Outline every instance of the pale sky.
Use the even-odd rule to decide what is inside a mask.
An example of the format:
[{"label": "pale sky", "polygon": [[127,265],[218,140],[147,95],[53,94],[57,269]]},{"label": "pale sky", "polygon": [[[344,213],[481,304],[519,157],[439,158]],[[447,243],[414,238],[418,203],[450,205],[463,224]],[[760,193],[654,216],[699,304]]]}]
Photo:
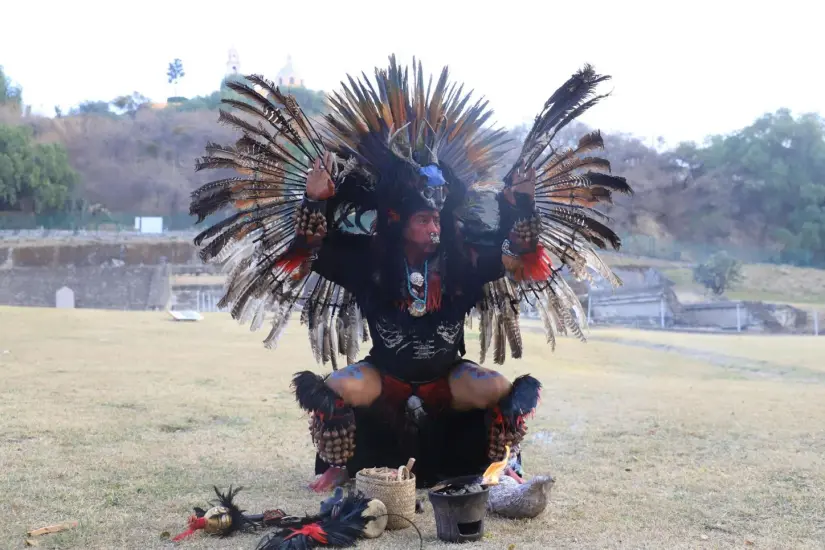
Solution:
[{"label": "pale sky", "polygon": [[614,79],[603,85],[614,94],[581,119],[607,132],[624,131],[649,140],[662,135],[670,146],[681,140],[701,140],[708,134],[736,131],[766,112],[789,106],[795,114],[813,111],[825,114],[825,80],[821,66],[823,5],[819,0],[770,2],[730,0],[650,1],[505,1],[487,4],[483,1],[318,0],[311,2],[278,0],[210,1],[143,0],[136,3],[34,0],[9,2],[0,11],[3,21],[0,37],[0,63],[14,82],[23,86],[24,101],[37,112],[52,115],[56,104],[65,110],[83,100],[104,99],[136,91],[161,102],[174,91],[165,76],[168,62],[181,57],[186,74],[178,89],[179,95],[199,95],[214,92],[225,72],[229,47],[238,49],[243,73],[261,73],[273,80],[290,53],[309,88],[331,91],[349,73],[371,72],[394,52],[404,64],[418,56],[427,72],[437,73],[447,63],[453,76],[489,99],[501,126],[530,122],[552,91],[586,61]]}]

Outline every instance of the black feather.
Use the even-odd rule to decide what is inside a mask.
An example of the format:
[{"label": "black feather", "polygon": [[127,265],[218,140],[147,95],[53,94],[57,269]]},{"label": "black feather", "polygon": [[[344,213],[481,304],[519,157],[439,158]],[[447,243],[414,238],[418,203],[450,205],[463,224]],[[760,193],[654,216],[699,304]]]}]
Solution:
[{"label": "black feather", "polygon": [[505,177],[505,183],[510,184],[514,173],[517,167],[523,164],[527,167],[534,166],[535,161],[542,155],[560,130],[607,95],[593,97],[593,93],[598,84],[611,78],[596,74],[592,66],[586,64],[553,93],[546,103],[542,112],[536,117],[536,121],[525,139],[519,158]]},{"label": "black feather", "polygon": [[370,500],[360,492],[351,492],[348,496],[336,503],[323,513],[303,518],[300,524],[287,527],[264,536],[256,546],[256,550],[309,550],[320,547],[333,547],[346,548],[355,546],[358,538],[362,536],[366,524],[374,518],[364,515]]},{"label": "black feather", "polygon": [[513,382],[510,393],[503,399],[500,405],[502,415],[514,422],[517,417],[529,414],[534,411],[538,404],[540,397],[540,393],[542,386],[540,381],[530,375],[523,375],[516,378]]},{"label": "black feather", "polygon": [[628,194],[633,194],[633,190],[627,182],[626,178],[597,172],[588,172],[586,175],[590,181],[591,185],[603,187],[623,193]]},{"label": "black feather", "polygon": [[231,485],[226,493],[221,493],[218,488],[214,486],[214,491],[218,497],[218,504],[228,509],[232,520],[230,528],[222,535],[227,536],[239,530],[247,528],[255,528],[259,525],[244,515],[245,510],[240,509],[234,501],[235,496],[244,488],[240,487],[233,489]]},{"label": "black feather", "polygon": [[337,393],[324,383],[324,378],[310,371],[302,371],[294,375],[291,385],[295,392],[296,400],[301,408],[308,412],[320,412],[328,416],[332,416],[336,406],[336,401],[341,398]]}]

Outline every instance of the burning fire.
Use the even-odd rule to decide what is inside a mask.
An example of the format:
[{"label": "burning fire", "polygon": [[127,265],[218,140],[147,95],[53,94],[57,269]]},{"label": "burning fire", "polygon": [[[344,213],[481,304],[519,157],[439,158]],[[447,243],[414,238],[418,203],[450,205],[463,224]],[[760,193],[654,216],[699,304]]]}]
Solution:
[{"label": "burning fire", "polygon": [[510,446],[505,446],[505,456],[503,460],[498,462],[493,462],[484,472],[482,481],[482,485],[495,485],[499,484],[500,475],[504,472],[508,465],[510,454]]}]

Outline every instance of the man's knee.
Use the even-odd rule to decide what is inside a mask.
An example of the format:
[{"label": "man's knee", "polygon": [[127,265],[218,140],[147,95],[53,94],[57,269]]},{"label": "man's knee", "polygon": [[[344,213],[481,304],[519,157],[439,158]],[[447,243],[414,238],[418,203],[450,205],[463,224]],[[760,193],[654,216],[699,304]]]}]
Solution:
[{"label": "man's knee", "polygon": [[488,408],[493,406],[498,403],[511,391],[512,385],[509,380],[501,374],[495,371],[491,371],[495,374],[489,380],[484,392],[479,396],[484,402],[479,408]]},{"label": "man's knee", "polygon": [[456,369],[451,378],[451,388],[453,392],[455,404],[461,408],[478,408],[482,409],[492,407],[500,401],[511,391],[512,385],[503,375],[494,370],[486,369],[470,363],[464,363]]},{"label": "man's knee", "polygon": [[495,373],[499,375],[493,379],[494,383],[490,393],[491,402],[490,405],[497,403],[503,399],[512,389],[512,383],[504,376],[499,373]]},{"label": "man's knee", "polygon": [[332,373],[327,379],[326,384],[340,396],[346,404],[353,406],[367,406],[371,404],[379,397],[381,390],[380,377],[375,369],[366,364],[358,363]]}]

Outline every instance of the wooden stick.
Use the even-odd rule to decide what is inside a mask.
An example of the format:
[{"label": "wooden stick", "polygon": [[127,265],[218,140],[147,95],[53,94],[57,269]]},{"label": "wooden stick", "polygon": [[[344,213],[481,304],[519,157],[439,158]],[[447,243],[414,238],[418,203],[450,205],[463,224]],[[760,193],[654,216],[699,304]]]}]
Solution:
[{"label": "wooden stick", "polygon": [[73,521],[64,523],[52,525],[29,531],[27,535],[31,537],[60,532],[66,530],[74,528],[78,526],[78,521]]}]

